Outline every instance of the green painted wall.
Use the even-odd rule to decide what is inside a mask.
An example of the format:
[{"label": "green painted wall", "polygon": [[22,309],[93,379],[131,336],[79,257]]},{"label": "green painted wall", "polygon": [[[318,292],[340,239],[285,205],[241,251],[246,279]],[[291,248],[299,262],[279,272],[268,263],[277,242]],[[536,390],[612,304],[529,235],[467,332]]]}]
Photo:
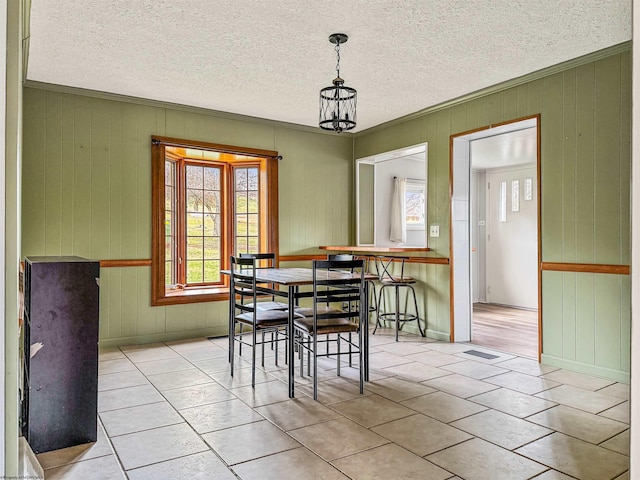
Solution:
[{"label": "green painted wall", "polygon": [[[349,243],[353,221],[353,193],[352,138],[289,128],[272,123],[232,119],[187,109],[181,110],[32,88],[24,88],[23,192],[22,197],[22,255],[75,255],[96,259],[149,259],[151,255],[151,176],[150,135],[159,135],[278,151],[284,157],[279,166],[280,255],[317,253],[317,245]],[[128,344],[227,333],[227,302],[213,302],[180,306],[150,307],[150,268],[146,267],[102,268],[101,274],[100,339],[102,344]]]},{"label": "green painted wall", "polygon": [[[449,137],[453,134],[534,114],[541,114],[542,160],[542,236],[543,262],[630,263],[630,55],[627,51],[503,90],[354,136],[334,136],[264,122],[232,119],[187,109],[179,109],[29,88],[24,91],[22,256],[71,254],[100,259],[150,258],[150,135],[155,134],[234,145],[277,150],[284,157],[279,170],[280,206],[280,254],[316,253],[317,245],[353,242],[353,159],[424,142],[429,143],[428,223],[441,225],[440,238],[430,239],[431,255],[449,257]],[[543,277],[543,361],[624,380],[629,374],[629,278],[624,276],[546,272]],[[105,344],[121,344],[226,333],[226,302],[150,308],[150,272],[148,267],[102,269],[101,298],[101,341]],[[448,266],[411,264],[408,273],[419,280],[419,306],[431,337],[448,340],[450,331],[449,272]]]},{"label": "green painted wall", "polygon": [[[542,78],[382,128],[355,136],[355,159],[423,142],[429,143],[428,202],[428,222],[441,225],[439,238],[429,240],[436,256],[449,257],[449,135],[535,114],[541,114],[541,226],[542,260],[548,262],[630,264],[630,210],[631,52],[626,51]],[[630,367],[630,285],[628,276],[546,272],[543,276],[543,361],[627,381]],[[422,303],[427,313],[428,326],[433,336],[449,334],[449,268],[445,266],[419,266],[411,273],[424,282]]]}]

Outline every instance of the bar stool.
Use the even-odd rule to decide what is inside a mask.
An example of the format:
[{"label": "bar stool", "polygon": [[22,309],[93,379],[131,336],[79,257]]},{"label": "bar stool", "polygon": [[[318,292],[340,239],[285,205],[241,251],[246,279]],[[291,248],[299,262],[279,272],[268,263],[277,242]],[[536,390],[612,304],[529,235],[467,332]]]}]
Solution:
[{"label": "bar stool", "polygon": [[[364,255],[340,254],[327,254],[327,260],[332,261],[358,260],[362,260],[364,264],[364,272],[370,273],[370,269],[369,269],[371,257]],[[377,321],[378,303],[375,284],[373,280],[366,280],[369,287],[369,305],[368,312],[370,314],[375,312],[376,316],[376,323]]]},{"label": "bar stool", "polygon": [[[404,268],[406,257],[387,257],[381,256],[375,257],[376,267],[376,271],[379,277],[380,287],[379,295],[377,303],[378,308],[376,325],[373,332],[375,334],[382,318],[383,323],[388,320],[395,321],[396,341],[398,341],[398,334],[405,322],[416,321],[422,338],[425,334],[420,323],[416,294],[412,285],[417,283],[415,279],[404,274]],[[395,311],[391,312],[386,312],[386,300],[384,293],[385,288],[393,288],[395,291]],[[400,311],[400,289],[406,289],[404,311]],[[401,261],[400,276],[393,275],[393,261]],[[412,297],[415,310],[415,313],[408,313],[407,308],[409,293]],[[385,303],[385,307],[383,312],[382,304],[383,300]]]}]

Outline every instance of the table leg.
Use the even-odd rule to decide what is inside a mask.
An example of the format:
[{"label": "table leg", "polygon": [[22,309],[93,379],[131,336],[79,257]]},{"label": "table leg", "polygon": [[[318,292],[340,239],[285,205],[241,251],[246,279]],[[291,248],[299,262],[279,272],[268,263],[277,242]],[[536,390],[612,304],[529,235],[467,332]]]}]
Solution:
[{"label": "table leg", "polygon": [[363,316],[364,320],[363,356],[364,380],[369,382],[369,282],[365,281],[364,284],[364,299],[363,306],[361,306],[361,316]]},{"label": "table leg", "polygon": [[296,287],[292,286],[288,286],[288,303],[289,307],[288,330],[288,371],[289,393],[289,398],[294,398],[294,363],[295,359],[294,348],[294,326]]}]

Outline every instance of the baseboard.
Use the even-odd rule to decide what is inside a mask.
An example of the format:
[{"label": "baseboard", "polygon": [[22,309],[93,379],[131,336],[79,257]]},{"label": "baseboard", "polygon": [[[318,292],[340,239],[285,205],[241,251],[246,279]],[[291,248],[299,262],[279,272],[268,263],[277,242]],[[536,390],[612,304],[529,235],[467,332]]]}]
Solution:
[{"label": "baseboard", "polygon": [[435,331],[431,329],[427,329],[426,334],[427,337],[433,339],[449,343],[451,340],[450,333],[445,332]]},{"label": "baseboard", "polygon": [[541,364],[554,366],[567,369],[575,372],[587,374],[604,378],[628,384],[630,383],[630,373],[622,371],[579,362],[549,355],[542,353]]},{"label": "baseboard", "polygon": [[104,339],[99,341],[100,347],[104,348],[151,343],[173,341],[204,337],[227,336],[229,331],[226,325],[221,327],[217,327],[173,332],[165,332],[157,334],[122,337],[111,339]]},{"label": "baseboard", "polygon": [[33,451],[24,437],[19,437],[19,465],[18,478],[25,479],[29,478],[32,479],[44,479],[44,471]]}]

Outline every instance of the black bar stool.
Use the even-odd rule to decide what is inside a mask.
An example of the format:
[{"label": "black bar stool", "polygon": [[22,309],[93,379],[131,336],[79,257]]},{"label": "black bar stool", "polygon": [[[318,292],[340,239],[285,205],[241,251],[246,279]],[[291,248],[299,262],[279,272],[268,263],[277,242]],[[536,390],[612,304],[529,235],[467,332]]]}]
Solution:
[{"label": "black bar stool", "polygon": [[[387,257],[381,256],[375,258],[376,270],[381,284],[377,304],[377,319],[373,334],[376,333],[378,326],[381,326],[380,321],[395,321],[396,341],[398,341],[398,334],[405,322],[416,321],[421,335],[423,338],[425,333],[421,325],[418,310],[417,300],[413,284],[417,283],[415,279],[404,274],[404,268],[406,257]],[[386,312],[386,300],[384,296],[384,292],[385,288],[393,288],[395,291],[395,311],[391,312]],[[400,311],[400,289],[407,289],[405,295],[405,304],[404,311]],[[409,294],[412,295],[415,313],[407,313],[407,307]],[[393,261],[401,262],[400,276],[393,274]],[[385,304],[384,312],[382,306],[383,300]]]}]

